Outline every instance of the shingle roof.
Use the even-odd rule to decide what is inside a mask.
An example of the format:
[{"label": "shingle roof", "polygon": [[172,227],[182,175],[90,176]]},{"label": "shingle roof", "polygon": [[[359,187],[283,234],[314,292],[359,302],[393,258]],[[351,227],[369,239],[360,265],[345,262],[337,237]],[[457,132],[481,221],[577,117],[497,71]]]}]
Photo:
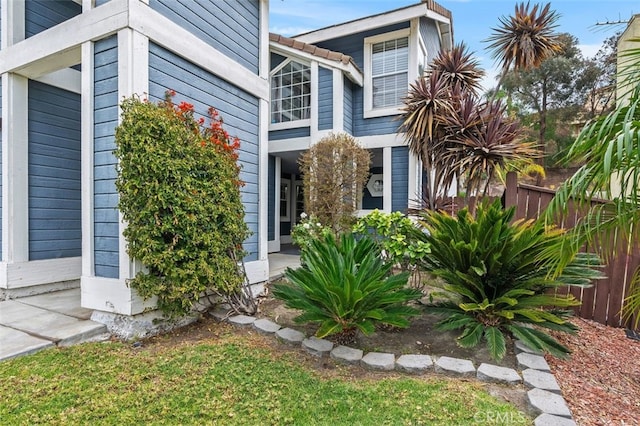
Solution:
[{"label": "shingle roof", "polygon": [[287,37],[274,33],[270,33],[269,37],[270,41],[275,42],[281,45],[311,54],[311,55],[348,65],[351,64],[359,71],[359,68],[351,56],[346,55],[342,53],[318,47],[312,44],[305,43],[292,38]]}]

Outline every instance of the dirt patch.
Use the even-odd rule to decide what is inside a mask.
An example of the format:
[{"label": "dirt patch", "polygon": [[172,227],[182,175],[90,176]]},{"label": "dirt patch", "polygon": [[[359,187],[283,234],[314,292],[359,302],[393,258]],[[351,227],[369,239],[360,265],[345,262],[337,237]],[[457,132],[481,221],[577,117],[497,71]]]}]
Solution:
[{"label": "dirt patch", "polygon": [[[488,363],[513,368],[517,368],[513,342],[507,338],[507,354],[499,363],[491,358],[484,342],[474,348],[462,348],[457,345],[456,338],[460,333],[455,331],[445,332],[435,330],[435,324],[440,318],[434,315],[425,313],[412,319],[410,327],[403,329],[379,327],[374,333],[368,336],[359,333],[357,337],[357,347],[365,352],[382,352],[393,353],[397,356],[404,354],[427,354],[437,356],[445,356],[468,359],[477,367],[482,363]],[[286,308],[282,302],[272,297],[268,296],[261,301],[257,316],[270,319],[282,326],[296,329],[303,332],[309,336],[314,335],[318,327],[314,325],[303,325],[295,323],[293,319],[301,312]]]}]

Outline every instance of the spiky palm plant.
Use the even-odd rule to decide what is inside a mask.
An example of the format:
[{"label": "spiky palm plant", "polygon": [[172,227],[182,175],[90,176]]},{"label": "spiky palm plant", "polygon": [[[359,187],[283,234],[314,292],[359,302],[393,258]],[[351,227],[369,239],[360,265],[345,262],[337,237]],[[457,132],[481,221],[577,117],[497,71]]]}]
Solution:
[{"label": "spiky palm plant", "polygon": [[469,91],[477,95],[481,88],[481,81],[486,73],[480,68],[479,61],[473,57],[464,43],[456,44],[451,50],[441,50],[436,57],[431,65],[433,71],[440,73],[442,78],[449,87],[457,87],[463,91]]},{"label": "spiky palm plant", "polygon": [[541,62],[560,51],[561,47],[555,32],[559,15],[550,8],[550,2],[543,7],[537,3],[531,8],[529,2],[516,4],[513,16],[502,16],[498,27],[493,29],[493,34],[485,41],[489,43],[488,48],[502,69],[500,79],[493,96],[497,93],[506,74],[510,69],[517,70],[536,68],[540,66]]},{"label": "spiky palm plant", "polygon": [[461,173],[466,172],[466,194],[476,193],[483,196],[487,195],[489,185],[498,170],[502,169],[510,162],[533,158],[537,156],[539,152],[533,142],[525,142],[521,140],[521,128],[518,122],[508,117],[505,112],[505,107],[501,100],[487,102],[480,106],[473,107],[471,101],[464,102],[458,110],[458,115],[451,118],[451,135],[449,139],[452,143],[445,157],[455,158],[455,167]]},{"label": "spiky palm plant", "polygon": [[[579,221],[569,234],[571,238],[552,248],[558,255],[556,259],[557,273],[561,272],[573,254],[586,243],[599,250],[602,256],[608,259],[619,253],[630,253],[637,249],[637,243],[640,239],[640,78],[637,73],[640,68],[640,47],[623,53],[621,57],[627,61],[621,76],[621,85],[630,91],[628,100],[623,100],[615,110],[585,125],[563,161],[583,164],[576,173],[559,188],[546,213],[549,221],[556,219],[558,214],[566,214],[571,199],[577,204],[577,208],[587,210],[587,214]],[[636,329],[640,324],[640,270],[636,270],[622,313],[623,319],[630,321],[635,317],[632,324]],[[593,198],[608,199],[605,203],[592,203]],[[640,38],[633,41],[640,44]]]},{"label": "spiky palm plant", "polygon": [[424,169],[430,171],[425,197],[429,204],[427,208],[435,209],[439,192],[450,187],[455,175],[451,168],[441,161],[446,150],[446,145],[444,137],[444,127],[446,123],[446,117],[454,113],[449,86],[446,79],[438,72],[432,72],[429,76],[420,78],[410,85],[410,89],[404,101],[402,121],[398,131],[402,133],[409,146],[409,150],[421,159]]},{"label": "spiky palm plant", "polygon": [[457,343],[464,347],[474,347],[484,339],[493,359],[501,359],[506,351],[505,333],[514,335],[532,348],[548,351],[557,356],[564,356],[569,351],[541,329],[548,329],[571,332],[576,328],[566,320],[568,313],[564,308],[579,305],[573,296],[554,292],[558,288],[568,284],[586,286],[600,274],[592,268],[599,264],[596,256],[589,254],[574,255],[561,275],[551,278],[548,256],[555,256],[547,250],[563,238],[562,231],[546,229],[543,221],[518,221],[510,223],[514,213],[514,208],[505,210],[497,200],[493,205],[479,204],[475,218],[464,208],[455,219],[446,213],[429,211],[423,213],[421,223],[428,232],[420,233],[420,238],[431,245],[431,254],[420,261],[419,266],[442,278],[445,301],[429,308],[445,318],[437,324],[440,330],[463,329]]},{"label": "spiky palm plant", "polygon": [[393,265],[383,261],[379,248],[374,240],[367,236],[362,236],[357,239],[351,234],[343,234],[338,242],[330,233],[323,239],[313,240],[302,253],[303,267],[296,269],[287,269],[285,276],[289,282],[275,285],[273,293],[275,297],[284,301],[287,307],[303,311],[294,321],[301,323],[309,322],[320,324],[315,336],[320,338],[331,335],[337,335],[338,340],[343,344],[352,343],[358,330],[367,335],[375,331],[375,324],[380,323],[405,328],[409,325],[407,318],[420,314],[418,310],[405,304],[410,301],[419,299],[423,295],[420,291],[406,287],[409,272],[393,275],[389,273]]}]

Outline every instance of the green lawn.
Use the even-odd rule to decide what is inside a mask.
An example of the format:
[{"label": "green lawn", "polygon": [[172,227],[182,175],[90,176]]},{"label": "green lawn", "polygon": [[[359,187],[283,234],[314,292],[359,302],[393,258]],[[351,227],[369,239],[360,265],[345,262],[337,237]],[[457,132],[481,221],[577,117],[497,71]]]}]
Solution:
[{"label": "green lawn", "polygon": [[295,352],[275,352],[263,337],[233,332],[232,328],[220,326],[223,331],[202,340],[177,343],[149,343],[138,349],[123,343],[96,343],[43,351],[37,354],[0,363],[0,417],[2,425],[43,424],[225,424],[251,425],[280,424],[348,424],[415,424],[460,425],[502,423],[507,417],[517,424],[530,424],[531,420],[526,418],[513,407],[488,395],[479,384],[445,379],[436,380],[373,374],[374,379],[354,379],[358,374],[357,367],[334,369],[325,374],[301,365],[302,356]]}]

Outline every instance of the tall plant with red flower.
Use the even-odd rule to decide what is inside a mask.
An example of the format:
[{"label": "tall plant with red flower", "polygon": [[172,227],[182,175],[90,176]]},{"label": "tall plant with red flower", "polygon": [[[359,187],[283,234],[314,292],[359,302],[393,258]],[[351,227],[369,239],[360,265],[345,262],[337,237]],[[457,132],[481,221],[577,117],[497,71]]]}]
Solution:
[{"label": "tall plant with red flower", "polygon": [[206,117],[197,115],[193,105],[185,101],[176,104],[172,101],[176,92],[168,91],[163,101],[154,103],[134,97],[126,99],[121,104],[122,120],[116,131],[118,174],[116,184],[119,194],[119,208],[127,225],[124,233],[128,254],[144,264],[146,270],[138,273],[129,283],[145,298],[157,297],[159,308],[170,314],[182,314],[188,312],[205,291],[228,295],[238,290],[243,281],[236,261],[243,256],[242,243],[249,235],[240,194],[241,181],[238,160],[239,139],[229,135],[217,110],[210,108]]}]

